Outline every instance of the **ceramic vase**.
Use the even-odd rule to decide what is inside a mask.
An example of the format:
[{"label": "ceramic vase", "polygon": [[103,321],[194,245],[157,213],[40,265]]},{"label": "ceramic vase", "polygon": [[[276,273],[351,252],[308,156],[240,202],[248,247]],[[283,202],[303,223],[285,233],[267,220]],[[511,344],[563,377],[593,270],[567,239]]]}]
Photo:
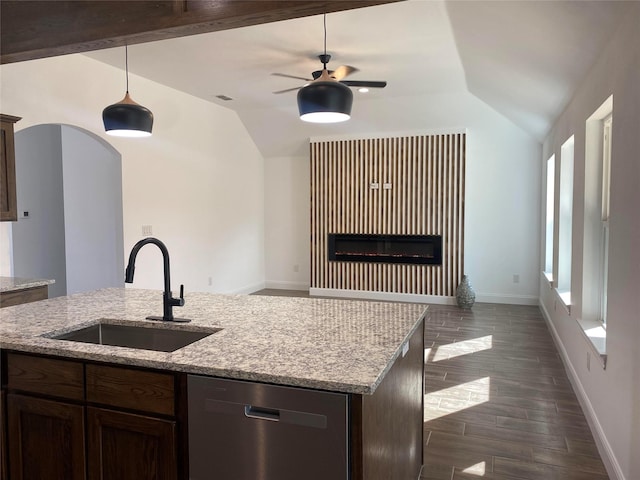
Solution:
[{"label": "ceramic vase", "polygon": [[456,297],[457,305],[461,308],[466,309],[470,309],[474,304],[476,295],[474,290],[469,281],[467,275],[463,275],[461,282],[458,286],[456,292]]}]

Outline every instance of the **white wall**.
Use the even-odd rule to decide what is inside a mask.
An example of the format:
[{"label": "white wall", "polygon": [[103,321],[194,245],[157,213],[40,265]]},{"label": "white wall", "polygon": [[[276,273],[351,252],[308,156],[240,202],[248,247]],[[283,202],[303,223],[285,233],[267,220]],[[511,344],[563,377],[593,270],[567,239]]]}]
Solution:
[{"label": "white wall", "polygon": [[[100,113],[104,107],[121,99],[124,94],[124,72],[80,54],[57,57],[0,66],[2,78],[0,97],[3,112],[24,117],[16,126],[18,130],[35,124],[56,123],[76,125],[104,138],[122,155],[124,224],[124,248],[126,256],[135,242],[142,238],[141,225],[153,225],[153,234],[165,242],[171,254],[172,280],[174,291],[184,282],[187,291],[236,292],[260,288],[264,282],[264,260],[263,159],[234,112],[131,74],[130,89],[133,99],[151,109],[155,117],[153,136],[146,139],[128,139],[105,136]],[[134,287],[162,289],[162,267],[159,250],[146,246],[138,258]]]},{"label": "white wall", "polygon": [[67,295],[109,287],[124,287],[124,277],[121,265],[124,263],[123,241],[122,180],[121,157],[111,146],[81,130],[67,126],[62,126],[61,133],[63,181],[65,245]]},{"label": "white wall", "polygon": [[[359,105],[360,115],[370,119],[370,134],[430,132],[467,129],[467,160],[465,214],[465,270],[477,292],[477,301],[516,303],[537,303],[539,283],[539,222],[540,182],[539,160],[542,145],[503,116],[469,93],[450,94],[394,98],[393,102],[369,101]],[[309,286],[309,276],[300,275],[309,271],[309,157],[293,156],[282,158],[266,158],[265,163],[265,179],[267,284],[298,286],[303,281]],[[376,130],[376,119],[393,115],[393,133]],[[513,283],[513,275],[519,275],[519,283]],[[294,265],[300,265],[300,272],[293,271]],[[318,138],[323,131],[318,127]]]},{"label": "white wall", "polygon": [[[61,127],[57,125],[38,125],[26,131],[18,131],[15,136],[16,164],[16,182],[18,215],[19,221],[12,224],[14,273],[17,277],[54,279],[55,283],[49,286],[49,297],[67,295],[66,282],[65,233],[64,224],[63,167],[61,135]],[[25,211],[29,212],[28,218],[22,218]]]},{"label": "white wall", "polygon": [[310,161],[308,157],[292,157],[269,158],[265,160],[265,246],[267,281],[267,287],[302,290],[308,289],[310,281]]},{"label": "white wall", "polygon": [[[640,203],[640,163],[637,158],[640,147],[640,49],[640,3],[635,2],[618,31],[576,93],[567,108],[557,121],[545,142],[540,162],[543,171],[546,158],[555,152],[557,159],[562,143],[575,134],[574,204],[572,252],[572,297],[571,315],[563,308],[546,280],[541,276],[541,305],[548,316],[584,410],[595,429],[604,459],[612,479],[634,480],[640,478],[640,352],[640,318],[640,217],[638,210]],[[612,93],[614,126],[612,136],[610,218],[609,283],[606,345],[607,355],[606,369],[598,362],[592,359],[590,371],[587,367],[587,355],[596,356],[577,322],[582,314],[582,289],[585,171],[585,122]]]}]

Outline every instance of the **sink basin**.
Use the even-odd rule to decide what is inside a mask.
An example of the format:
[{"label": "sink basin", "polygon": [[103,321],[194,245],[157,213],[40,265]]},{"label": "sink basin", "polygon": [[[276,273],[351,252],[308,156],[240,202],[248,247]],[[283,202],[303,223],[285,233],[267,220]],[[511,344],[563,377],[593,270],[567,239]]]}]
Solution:
[{"label": "sink basin", "polygon": [[166,352],[172,352],[177,350],[219,331],[219,329],[204,331],[180,330],[167,328],[125,325],[106,323],[100,323],[52,337],[54,339],[115,346]]}]

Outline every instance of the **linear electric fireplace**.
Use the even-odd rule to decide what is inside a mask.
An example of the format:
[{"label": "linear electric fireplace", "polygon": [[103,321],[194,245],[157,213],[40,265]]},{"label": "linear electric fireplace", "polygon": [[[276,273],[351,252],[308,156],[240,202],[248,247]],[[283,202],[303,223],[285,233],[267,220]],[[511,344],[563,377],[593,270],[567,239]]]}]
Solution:
[{"label": "linear electric fireplace", "polygon": [[386,235],[364,234],[328,234],[328,260],[335,261],[418,264],[442,265],[442,237],[438,235]]}]

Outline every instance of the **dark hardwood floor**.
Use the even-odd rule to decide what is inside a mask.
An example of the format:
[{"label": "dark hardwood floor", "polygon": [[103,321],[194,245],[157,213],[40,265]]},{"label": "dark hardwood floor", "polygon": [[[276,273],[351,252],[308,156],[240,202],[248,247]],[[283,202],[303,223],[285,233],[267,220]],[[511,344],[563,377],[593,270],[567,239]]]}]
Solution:
[{"label": "dark hardwood floor", "polygon": [[[548,329],[538,307],[476,303],[471,310],[463,310],[453,306],[429,305],[425,327],[425,358],[424,469],[420,480],[609,480],[591,433]],[[307,292],[279,290],[264,290],[256,294],[295,296],[308,296]]]},{"label": "dark hardwood floor", "polygon": [[489,304],[476,304],[470,311],[451,306],[431,305],[428,311],[425,334],[425,440],[423,480],[496,480],[519,479],[542,480],[603,480],[608,478],[583,413],[567,377],[564,367],[538,307]]}]

